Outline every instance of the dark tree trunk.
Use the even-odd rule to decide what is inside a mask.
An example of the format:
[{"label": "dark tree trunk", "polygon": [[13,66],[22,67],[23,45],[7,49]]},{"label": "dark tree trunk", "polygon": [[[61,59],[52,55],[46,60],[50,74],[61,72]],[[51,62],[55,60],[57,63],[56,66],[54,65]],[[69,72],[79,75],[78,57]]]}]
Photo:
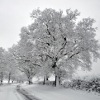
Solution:
[{"label": "dark tree trunk", "polygon": [[46,84],[48,80],[48,76],[44,76],[43,86],[44,85]]},{"label": "dark tree trunk", "polygon": [[59,85],[59,70],[56,64],[56,61],[53,66],[53,67],[55,71],[55,80],[54,84],[57,88]]},{"label": "dark tree trunk", "polygon": [[32,84],[32,80],[31,76],[28,76],[28,81],[29,85]]},{"label": "dark tree trunk", "polygon": [[27,81],[29,82],[29,85],[33,83],[32,82],[31,80]]},{"label": "dark tree trunk", "polygon": [[43,85],[45,85],[46,81],[45,79],[45,75],[44,78]]},{"label": "dark tree trunk", "polygon": [[3,83],[3,72],[1,72],[1,86]]},{"label": "dark tree trunk", "polygon": [[11,77],[11,73],[9,73],[8,79],[8,83],[10,83]]},{"label": "dark tree trunk", "polygon": [[59,85],[61,85],[61,77],[59,75]]},{"label": "dark tree trunk", "polygon": [[3,84],[3,80],[1,78],[1,86]]},{"label": "dark tree trunk", "polygon": [[56,83],[57,77],[55,74],[55,79],[54,84],[56,87]]},{"label": "dark tree trunk", "polygon": [[12,83],[14,82],[13,80]]},{"label": "dark tree trunk", "polygon": [[48,77],[46,77],[46,81],[48,81]]},{"label": "dark tree trunk", "polygon": [[55,85],[57,88],[60,84],[59,77],[56,73],[55,78]]}]

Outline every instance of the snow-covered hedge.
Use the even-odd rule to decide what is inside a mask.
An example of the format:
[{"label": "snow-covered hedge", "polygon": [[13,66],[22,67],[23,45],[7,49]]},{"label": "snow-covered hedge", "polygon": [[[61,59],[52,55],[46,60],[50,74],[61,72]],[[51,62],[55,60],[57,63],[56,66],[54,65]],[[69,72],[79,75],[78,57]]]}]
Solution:
[{"label": "snow-covered hedge", "polygon": [[64,87],[68,88],[77,89],[89,91],[94,91],[100,93],[100,79],[98,78],[94,79],[92,79],[88,81],[85,80],[75,79],[70,82],[66,82],[64,83]]}]

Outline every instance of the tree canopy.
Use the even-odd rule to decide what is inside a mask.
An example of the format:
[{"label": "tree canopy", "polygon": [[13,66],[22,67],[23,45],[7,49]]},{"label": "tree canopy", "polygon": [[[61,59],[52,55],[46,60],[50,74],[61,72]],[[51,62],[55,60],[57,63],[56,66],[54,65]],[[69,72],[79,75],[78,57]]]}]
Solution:
[{"label": "tree canopy", "polygon": [[42,57],[48,63],[49,58],[50,60],[51,68],[55,69],[54,70],[55,76],[57,76],[58,78],[59,71],[64,69],[68,73],[73,73],[79,66],[83,68],[81,69],[86,69],[90,70],[91,69],[92,59],[96,60],[100,55],[99,54],[99,49],[100,47],[98,43],[98,40],[95,39],[96,32],[96,28],[94,26],[93,28],[94,19],[89,18],[85,18],[78,22],[77,21],[77,16],[81,15],[80,14],[77,10],[73,11],[72,11],[69,9],[66,10],[66,14],[63,13],[63,11],[56,11],[53,9],[46,9],[42,11],[38,9],[33,11],[31,15],[31,16],[34,20],[34,21],[27,29],[26,33],[23,34],[25,34],[29,37],[28,42],[32,43],[34,45],[35,49],[35,54]]},{"label": "tree canopy", "polygon": [[31,14],[31,18],[33,19],[33,23],[27,27],[23,27],[21,30],[20,37],[21,38],[19,42],[18,41],[18,45],[14,46],[10,49],[12,53],[19,65],[19,69],[25,73],[29,80],[35,75],[47,77],[52,74],[55,75],[55,84],[56,86],[60,84],[61,79],[65,78],[66,77],[71,77],[77,68],[80,67],[85,70],[85,69],[90,71],[92,62],[97,60],[100,56],[99,50],[100,46],[98,42],[95,37],[96,35],[96,29],[93,25],[95,21],[94,19],[90,18],[84,18],[80,21],[76,20],[80,14],[77,9],[73,11],[69,9],[67,9],[65,14],[62,10],[58,11],[57,11],[53,9],[46,9],[42,11],[39,9],[35,9]]}]

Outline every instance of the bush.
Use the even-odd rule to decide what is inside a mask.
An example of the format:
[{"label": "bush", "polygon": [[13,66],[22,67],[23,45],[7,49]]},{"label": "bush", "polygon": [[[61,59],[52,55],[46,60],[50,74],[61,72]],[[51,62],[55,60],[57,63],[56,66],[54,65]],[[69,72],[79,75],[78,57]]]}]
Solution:
[{"label": "bush", "polygon": [[100,93],[100,79],[96,78],[98,79],[92,79],[89,81],[82,80],[78,79],[73,80],[70,82],[66,82],[62,85],[67,88],[78,89],[88,91],[90,91],[88,92],[92,91]]}]

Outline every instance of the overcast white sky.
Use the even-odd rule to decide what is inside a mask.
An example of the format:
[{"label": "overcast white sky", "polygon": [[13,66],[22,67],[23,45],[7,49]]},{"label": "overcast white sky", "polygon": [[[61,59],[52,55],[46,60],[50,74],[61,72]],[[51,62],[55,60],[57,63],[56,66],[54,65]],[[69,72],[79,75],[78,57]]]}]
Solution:
[{"label": "overcast white sky", "polygon": [[[94,18],[96,21],[95,25],[98,27],[97,36],[97,37],[100,41],[100,0],[0,0],[0,47],[2,47],[6,49],[10,47],[18,41],[19,41],[19,35],[21,27],[29,25],[32,21],[30,17],[30,12],[31,14],[32,10],[39,7],[41,9],[49,8],[53,8],[58,10],[60,9],[64,10],[70,8],[73,10],[78,9],[81,14],[81,17],[79,18],[89,17]],[[100,73],[100,59],[97,64],[93,64],[93,74]]]}]

